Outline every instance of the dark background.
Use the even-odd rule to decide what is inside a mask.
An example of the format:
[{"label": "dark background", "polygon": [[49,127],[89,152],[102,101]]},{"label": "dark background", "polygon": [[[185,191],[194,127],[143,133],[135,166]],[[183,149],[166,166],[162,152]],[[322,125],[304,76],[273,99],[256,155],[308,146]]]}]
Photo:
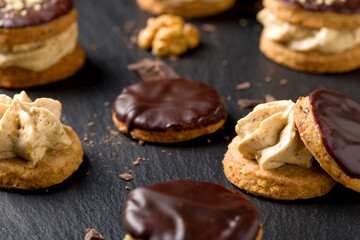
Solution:
[{"label": "dark background", "polygon": [[[108,239],[122,239],[125,234],[122,224],[122,211],[124,202],[129,190],[125,190],[125,185],[133,189],[137,187],[171,179],[189,179],[211,181],[236,190],[224,176],[221,161],[231,139],[235,136],[234,129],[237,120],[247,114],[250,110],[240,110],[236,101],[243,98],[263,99],[265,94],[270,94],[279,99],[291,99],[295,101],[299,96],[304,96],[318,88],[332,89],[346,94],[360,101],[359,77],[360,71],[337,75],[319,75],[297,72],[278,65],[265,58],[258,50],[258,45],[261,28],[254,18],[254,6],[247,6],[239,4],[229,12],[213,18],[190,21],[201,29],[201,46],[183,56],[176,62],[171,63],[179,74],[185,78],[202,81],[216,88],[221,94],[228,108],[229,116],[224,129],[214,134],[183,143],[175,144],[154,144],[146,143],[142,147],[135,141],[123,135],[114,136],[109,132],[116,129],[111,118],[113,101],[126,85],[140,81],[135,75],[127,70],[127,65],[147,57],[153,58],[151,54],[132,45],[130,39],[134,32],[125,30],[126,22],[136,21],[136,28],[143,27],[150,15],[139,10],[133,0],[76,0],[75,4],[79,12],[80,38],[88,57],[85,67],[70,79],[58,83],[26,90],[33,101],[38,97],[50,97],[60,100],[63,105],[63,122],[73,127],[81,139],[87,136],[89,141],[83,143],[85,155],[84,162],[76,173],[63,183],[47,189],[27,192],[1,190],[0,195],[0,239],[83,239],[87,228],[95,228]],[[338,185],[328,194],[323,197],[308,200],[288,201],[277,201],[247,194],[259,211],[264,230],[263,239],[360,239],[359,217],[360,209],[360,194]],[[243,91],[236,91],[236,85],[248,80],[253,84],[250,89]],[[121,179],[118,175],[132,169],[133,180],[128,182]],[[215,33],[204,32],[201,27],[206,23],[215,25],[217,29]],[[141,162],[139,166],[133,166],[133,162],[139,157],[149,159]],[[12,95],[19,91],[1,90],[1,93]],[[287,79],[288,84],[284,86],[279,85],[280,79]],[[266,82],[265,77],[271,77],[272,82]],[[229,65],[223,66],[222,61],[227,60]],[[88,122],[95,122],[94,126],[89,127]]]}]

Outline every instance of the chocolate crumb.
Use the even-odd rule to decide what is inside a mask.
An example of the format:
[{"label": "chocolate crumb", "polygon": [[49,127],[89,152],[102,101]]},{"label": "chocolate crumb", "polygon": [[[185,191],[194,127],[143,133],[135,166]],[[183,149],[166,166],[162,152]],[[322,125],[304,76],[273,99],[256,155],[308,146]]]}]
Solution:
[{"label": "chocolate crumb", "polygon": [[280,82],[279,82],[281,86],[283,86],[287,85],[288,82],[287,79],[281,79]]},{"label": "chocolate crumb", "polygon": [[222,59],[222,66],[226,67],[226,65],[227,67],[229,63],[228,60],[224,59],[223,61]]},{"label": "chocolate crumb", "polygon": [[84,240],[104,240],[104,238],[97,230],[88,228],[86,229],[87,233],[85,236]]},{"label": "chocolate crumb", "polygon": [[95,123],[93,122],[89,122],[88,125],[88,127],[91,127],[95,125]]},{"label": "chocolate crumb", "polygon": [[251,108],[255,107],[260,104],[265,103],[265,101],[260,99],[239,99],[237,102],[238,106],[239,104],[240,109]]},{"label": "chocolate crumb", "polygon": [[203,31],[211,33],[217,32],[215,31],[217,30],[216,26],[211,24],[206,23],[202,25],[202,27]]},{"label": "chocolate crumb", "polygon": [[269,76],[268,75],[265,79],[266,82],[271,82],[272,78]]},{"label": "chocolate crumb", "polygon": [[249,82],[245,82],[238,84],[236,87],[236,89],[242,91],[240,90],[245,90],[250,88],[251,87],[251,83]]},{"label": "chocolate crumb", "polygon": [[266,94],[265,97],[265,101],[268,102],[272,102],[278,100],[276,98],[269,94]]},{"label": "chocolate crumb", "polygon": [[125,190],[130,190],[131,188],[127,186],[125,186]]},{"label": "chocolate crumb", "polygon": [[127,181],[129,181],[133,179],[133,176],[131,174],[127,173],[121,173],[123,174],[119,174],[119,177],[124,180]]},{"label": "chocolate crumb", "polygon": [[133,163],[134,166],[136,166],[140,164],[141,159],[139,156]]}]

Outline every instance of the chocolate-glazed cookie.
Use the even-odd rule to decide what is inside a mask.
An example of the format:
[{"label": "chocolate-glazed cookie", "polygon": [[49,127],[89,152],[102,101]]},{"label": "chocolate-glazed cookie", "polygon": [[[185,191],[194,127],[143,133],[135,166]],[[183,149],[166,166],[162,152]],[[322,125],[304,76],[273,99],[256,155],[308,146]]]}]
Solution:
[{"label": "chocolate-glazed cookie", "polygon": [[116,99],[113,112],[113,119],[119,130],[131,135],[134,138],[152,142],[176,142],[188,140],[202,135],[214,132],[224,124],[227,116],[226,108],[218,92],[214,89],[200,82],[180,79],[166,79],[154,81],[146,81],[137,83],[126,87],[120,95]]},{"label": "chocolate-glazed cookie", "polygon": [[297,101],[297,107],[295,111],[295,121],[301,137],[303,141],[323,168],[333,179],[351,189],[360,192],[360,143],[359,139],[360,131],[360,104],[349,97],[342,94],[327,90],[316,90],[307,97],[301,98]]},{"label": "chocolate-glazed cookie", "polygon": [[72,0],[45,0],[37,1],[21,0],[15,1],[11,0],[5,0],[0,2],[0,27],[5,28],[20,28],[33,26],[38,25],[45,24],[69,13],[73,8],[73,4]]},{"label": "chocolate-glazed cookie", "polygon": [[52,82],[59,81],[72,75],[83,66],[85,59],[84,51],[78,41],[77,11],[74,7],[72,0],[5,0],[0,2],[0,87],[11,88],[23,88],[46,84]]},{"label": "chocolate-glazed cookie", "polygon": [[239,239],[246,240],[261,239],[262,231],[261,224],[256,210],[253,204],[242,194],[213,183],[185,180],[176,180],[151,185],[146,187],[141,187],[134,190],[128,195],[124,209],[123,220],[125,229],[128,234],[127,239],[167,239],[180,240],[193,239],[222,240]]}]

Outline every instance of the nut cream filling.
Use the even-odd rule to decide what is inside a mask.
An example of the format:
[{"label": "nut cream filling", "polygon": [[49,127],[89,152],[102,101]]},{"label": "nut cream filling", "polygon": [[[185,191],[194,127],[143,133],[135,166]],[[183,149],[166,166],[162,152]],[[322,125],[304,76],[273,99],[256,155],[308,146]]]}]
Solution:
[{"label": "nut cream filling", "polygon": [[30,168],[36,166],[36,163],[42,159],[48,150],[58,150],[66,148],[72,143],[64,128],[60,121],[62,107],[60,102],[49,98],[38,98],[33,103],[23,90],[20,94],[16,94],[13,99],[3,94],[0,95],[0,159],[5,159],[19,157],[27,161]]},{"label": "nut cream filling", "polygon": [[78,23],[73,23],[66,30],[59,34],[51,38],[44,41],[38,42],[34,42],[23,44],[11,46],[4,46],[0,47],[0,68],[16,67],[33,71],[38,72],[43,71],[51,67],[61,60],[65,56],[73,52],[76,47],[77,43],[78,35]]},{"label": "nut cream filling", "polygon": [[269,39],[283,44],[293,50],[301,52],[319,52],[325,54],[332,54],[341,53],[360,44],[360,28],[350,29],[333,29],[324,27],[319,29],[303,27],[303,26],[287,22],[280,19],[269,10],[265,8],[257,14],[257,18],[264,26],[263,34]]},{"label": "nut cream filling", "polygon": [[257,159],[261,169],[272,169],[280,167],[285,164],[293,164],[308,168],[312,166],[313,156],[301,140],[295,125],[294,114],[295,103],[290,100],[282,100],[258,105],[253,111],[244,118],[239,120],[235,128],[236,131],[241,140],[238,146],[239,152],[245,157],[249,159]]}]

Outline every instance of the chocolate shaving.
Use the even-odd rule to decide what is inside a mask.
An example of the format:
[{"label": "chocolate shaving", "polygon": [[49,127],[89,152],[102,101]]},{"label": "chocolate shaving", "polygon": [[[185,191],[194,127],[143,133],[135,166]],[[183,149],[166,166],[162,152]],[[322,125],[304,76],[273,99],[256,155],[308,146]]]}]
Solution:
[{"label": "chocolate shaving", "polygon": [[170,66],[159,60],[153,60],[146,58],[139,62],[132,64],[128,65],[128,69],[134,72],[139,76],[141,80],[146,81],[158,80],[165,79],[176,78],[180,78],[180,77]]},{"label": "chocolate shaving", "polygon": [[239,99],[237,102],[238,106],[239,104],[240,109],[251,108],[255,107],[260,104],[265,103],[265,101],[260,99]]},{"label": "chocolate shaving", "polygon": [[131,174],[127,173],[121,173],[123,174],[119,174],[119,177],[124,180],[129,181],[133,179],[133,176]]},{"label": "chocolate shaving", "polygon": [[97,230],[88,228],[86,229],[87,233],[85,236],[84,240],[104,240],[104,238]]},{"label": "chocolate shaving", "polygon": [[245,82],[238,84],[236,87],[236,89],[242,91],[240,90],[245,90],[250,88],[251,87],[251,83],[249,82]]}]

